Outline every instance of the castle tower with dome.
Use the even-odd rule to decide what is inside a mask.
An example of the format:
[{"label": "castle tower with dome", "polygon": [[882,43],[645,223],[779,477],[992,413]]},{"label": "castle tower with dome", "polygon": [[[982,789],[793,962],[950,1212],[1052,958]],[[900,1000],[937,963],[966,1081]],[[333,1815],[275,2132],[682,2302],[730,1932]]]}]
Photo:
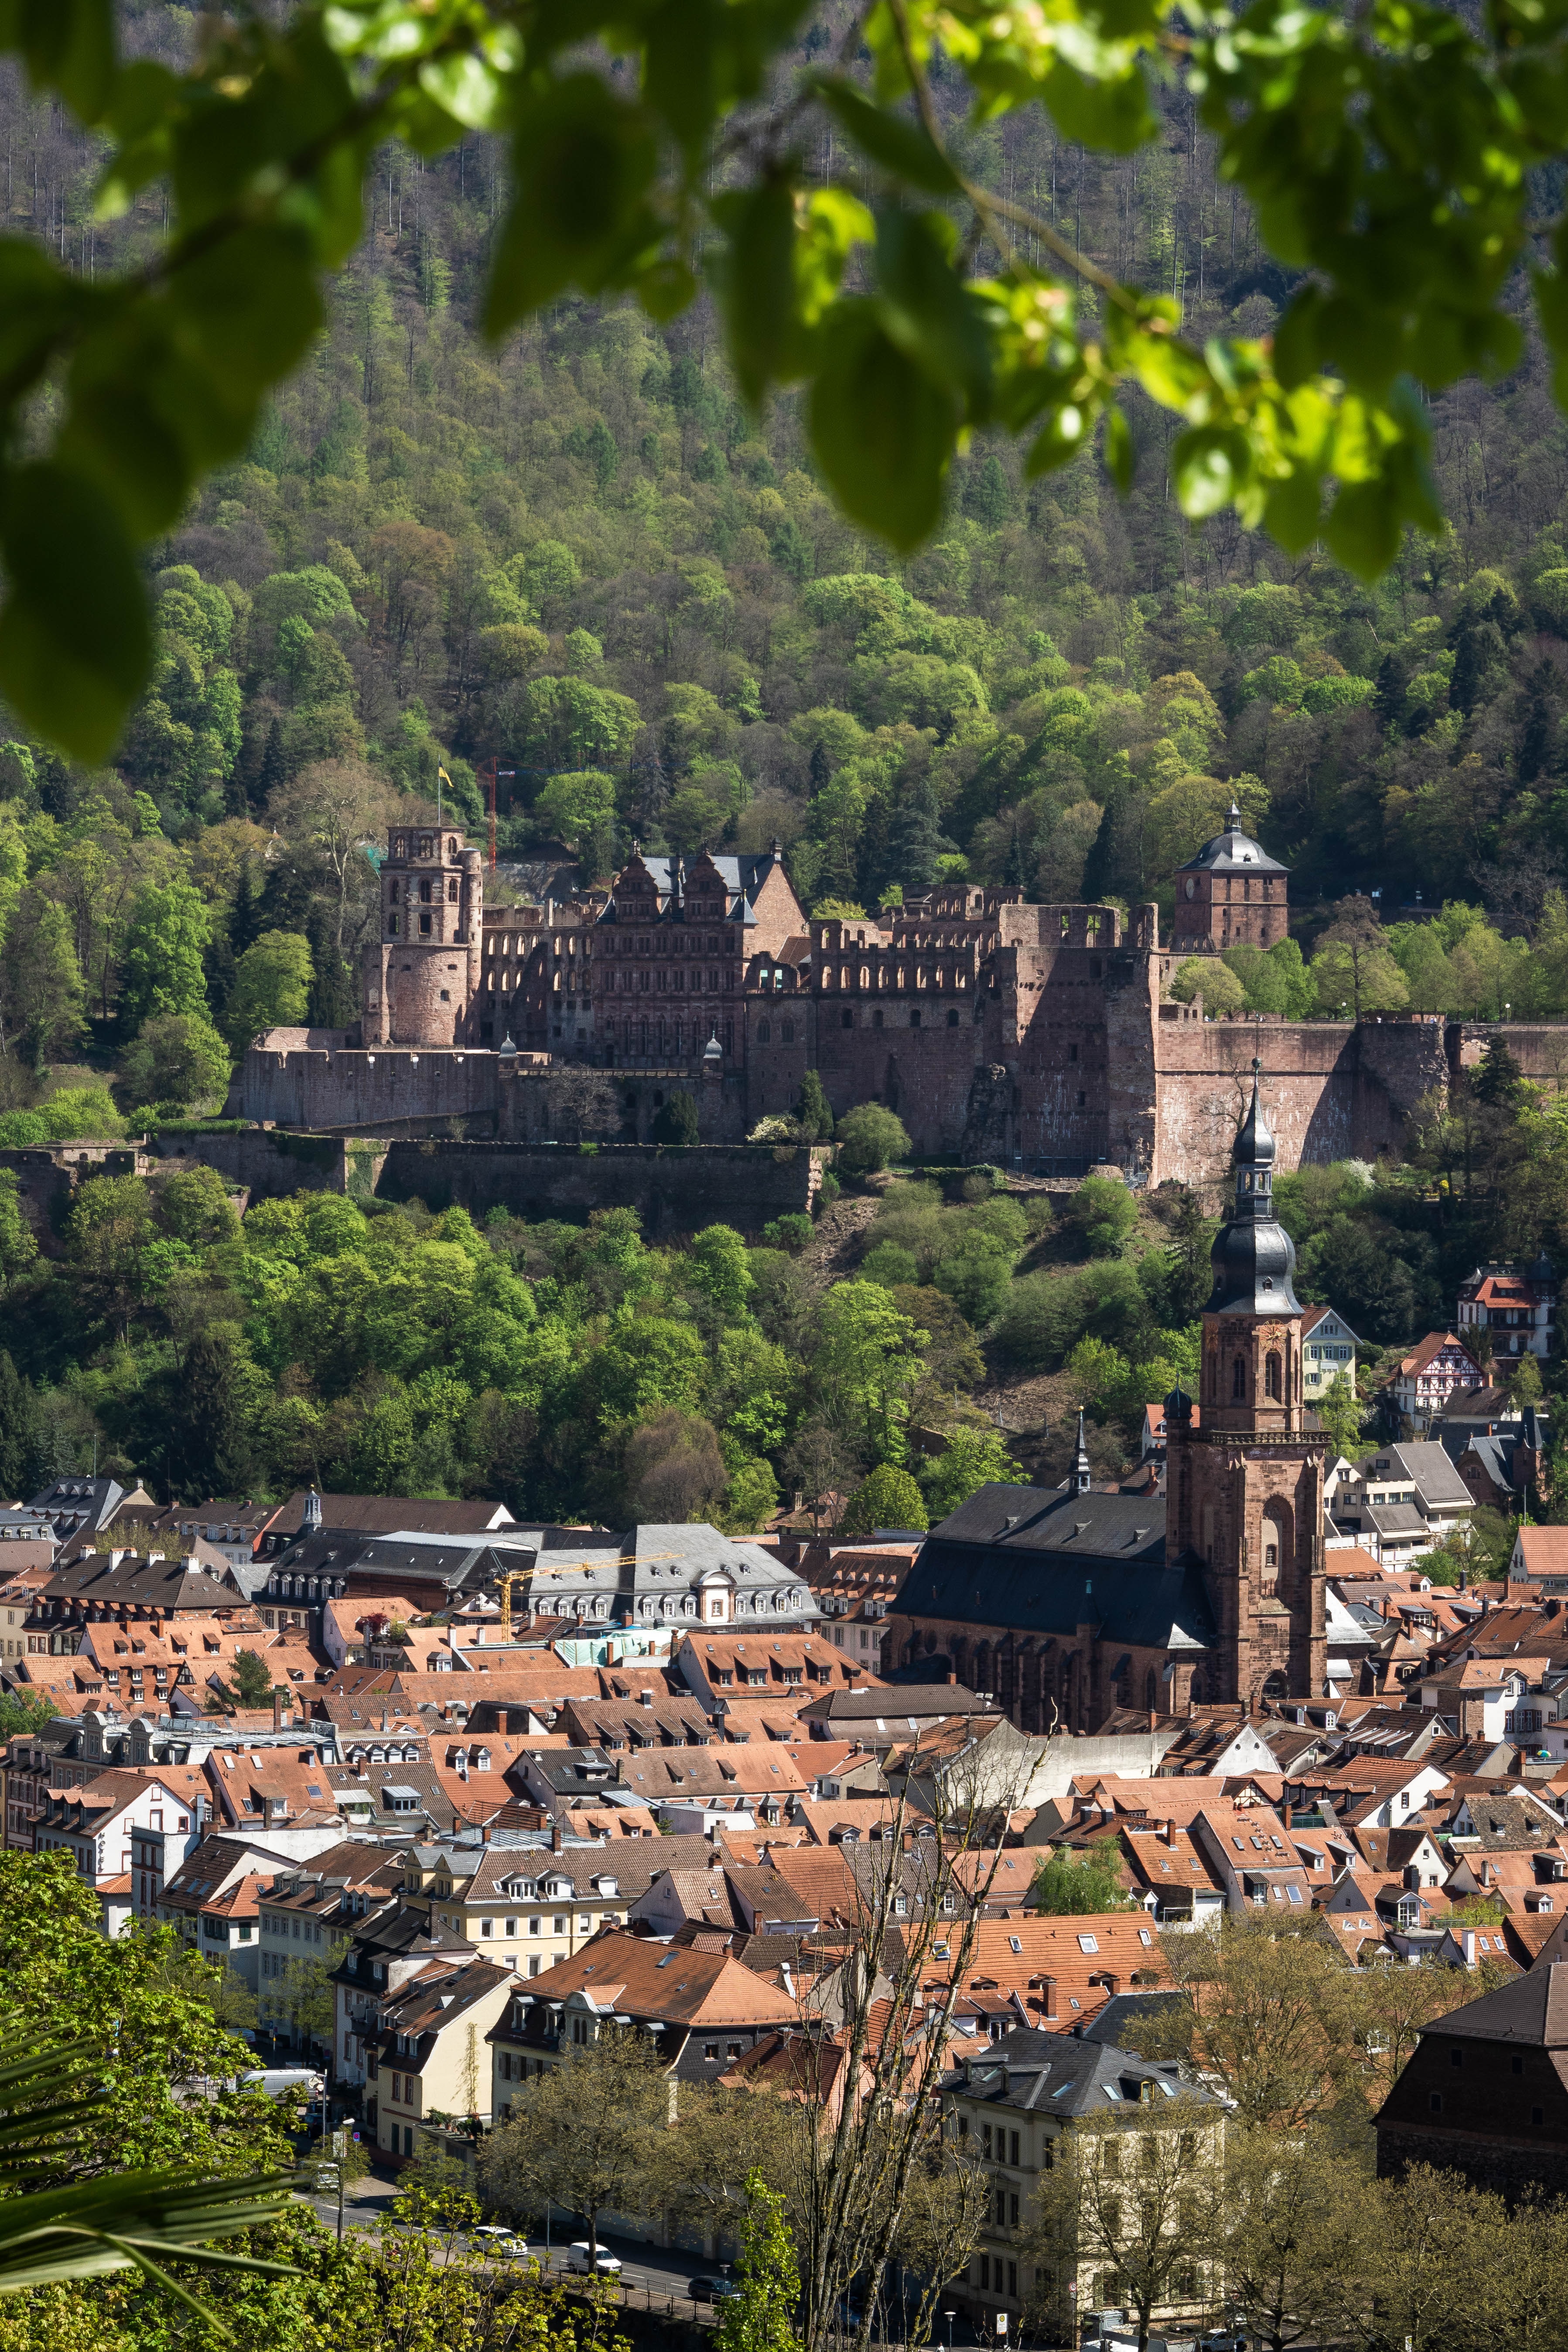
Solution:
[{"label": "castle tower with dome", "polygon": [[1288,936],[1288,868],[1268,856],[1242,827],[1240,808],[1233,802],[1226,816],[1226,830],[1208,840],[1176,874],[1171,950],[1175,956],[1221,952],[1228,947],[1248,944],[1268,950]]}]

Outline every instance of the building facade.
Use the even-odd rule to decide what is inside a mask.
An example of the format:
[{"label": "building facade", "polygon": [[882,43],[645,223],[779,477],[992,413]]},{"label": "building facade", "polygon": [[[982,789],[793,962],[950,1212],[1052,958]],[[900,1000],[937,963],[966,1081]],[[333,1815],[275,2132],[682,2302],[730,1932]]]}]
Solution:
[{"label": "building facade", "polygon": [[1516,1358],[1529,1351],[1543,1360],[1551,1355],[1555,1340],[1557,1283],[1553,1265],[1543,1251],[1527,1270],[1510,1263],[1489,1262],[1477,1268],[1459,1291],[1458,1306],[1458,1335],[1472,1348],[1480,1330],[1489,1332],[1493,1359]]}]

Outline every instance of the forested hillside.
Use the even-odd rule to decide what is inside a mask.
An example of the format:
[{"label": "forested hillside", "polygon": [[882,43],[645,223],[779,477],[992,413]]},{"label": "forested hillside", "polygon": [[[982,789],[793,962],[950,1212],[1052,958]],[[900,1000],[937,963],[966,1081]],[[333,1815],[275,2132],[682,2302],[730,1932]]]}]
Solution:
[{"label": "forested hillside", "polygon": [[[803,898],[862,902],[960,870],[1049,898],[1156,896],[1234,794],[1269,847],[1292,864],[1300,910],[1361,887],[1390,913],[1417,892],[1534,923],[1560,868],[1568,804],[1560,797],[1568,565],[1559,517],[1567,444],[1537,359],[1499,388],[1463,387],[1436,415],[1438,475],[1456,528],[1440,545],[1414,541],[1383,585],[1368,591],[1315,556],[1295,564],[1226,518],[1194,531],[1176,514],[1162,463],[1170,425],[1144,411],[1137,484],[1123,503],[1092,460],[1026,484],[1012,452],[976,444],[954,471],[948,520],[932,547],[901,565],[839,521],[812,474],[794,404],[752,417],[723,376],[700,308],[661,332],[633,310],[565,302],[496,352],[477,341],[470,316],[502,194],[499,150],[478,136],[433,167],[391,159],[374,180],[371,234],[337,286],[331,330],[233,466],[154,557],[164,656],[110,773],[74,774],[16,730],[0,774],[0,859],[10,923],[0,1010],[6,1050],[60,1056],[83,1017],[113,1047],[153,1011],[198,1010],[136,980],[134,937],[198,948],[210,1011],[226,1026],[236,958],[265,933],[308,940],[310,954],[232,1007],[235,1024],[308,1002],[317,1018],[349,1017],[367,868],[343,843],[384,814],[385,793],[432,790],[443,757],[468,820],[481,819],[475,766],[498,760],[505,849],[568,848],[604,871],[629,841],[755,847],[782,836]],[[1266,328],[1286,287],[1174,99],[1161,148],[1113,162],[1060,142],[1041,110],[961,137],[972,168],[1042,205],[1108,267],[1179,293],[1193,330]],[[7,225],[31,227],[88,273],[124,258],[162,216],[156,188],[113,226],[89,220],[93,155],[54,110],[28,107],[11,86],[4,100]],[[169,54],[188,36],[185,12],[156,5],[121,12],[136,44]],[[188,880],[205,903],[208,934],[167,898]],[[1474,983],[1448,975],[1426,988],[1466,1010]],[[830,9],[805,46],[838,29]]]},{"label": "forested hillside", "polygon": [[[959,463],[935,543],[902,564],[839,520],[814,474],[795,403],[752,416],[726,380],[701,307],[661,331],[633,310],[567,300],[496,351],[474,332],[476,297],[504,195],[499,150],[477,136],[436,165],[389,159],[374,180],[371,233],[336,286],[330,328],[235,464],[151,558],[163,644],[157,673],[110,767],[76,770],[0,715],[0,1143],[101,1135],[220,1105],[234,1055],[267,1022],[353,1018],[355,958],[376,902],[366,844],[395,809],[445,786],[478,828],[482,763],[499,765],[501,850],[609,871],[629,844],[758,848],[779,836],[804,902],[869,905],[947,874],[1012,882],[1041,898],[1157,897],[1234,795],[1268,847],[1290,863],[1297,939],[1201,976],[1205,998],[1305,1015],[1405,1004],[1488,1013],[1566,1009],[1568,553],[1559,520],[1568,445],[1537,357],[1496,389],[1462,388],[1433,418],[1449,537],[1413,543],[1375,590],[1220,520],[1192,530],[1168,495],[1169,419],[1138,412],[1139,471],[1124,502],[1092,459],[1028,482],[1013,450],[976,443]],[[0,1276],[16,1371],[0,1362],[0,1487],[91,1454],[184,1491],[295,1483],[495,1492],[539,1512],[692,1507],[751,1525],[784,1486],[847,1486],[879,1465],[921,1470],[900,1509],[939,1508],[1005,1453],[982,1432],[933,1466],[906,1433],[963,1423],[985,1382],[1056,1381],[1029,1409],[1090,1400],[1113,1467],[1150,1399],[1187,1366],[1205,1243],[1191,1201],[1157,1203],[1139,1231],[903,1188],[835,1267],[837,1293],[797,1258],[800,1233],[750,1256],[722,1230],[692,1253],[648,1250],[624,1219],[583,1236],[326,1201],[257,1210],[238,1228],[211,1183],[91,1182],[43,1258],[0,1193]],[[1474,1252],[1563,1244],[1561,1122],[1500,1069],[1492,1090],[1426,1135],[1420,1170],[1389,1183],[1355,1170],[1303,1178],[1293,1199],[1306,1294],[1334,1297],[1374,1350],[1435,1322]],[[961,139],[971,169],[1040,205],[1107,267],[1176,292],[1194,332],[1266,330],[1287,289],[1174,99],[1159,148],[1114,163],[1061,142],[1039,110]],[[115,224],[93,222],[90,144],[4,83],[5,226],[41,236],[86,276],[132,258],[163,216],[153,187]],[[185,12],[156,4],[121,11],[132,43],[169,57],[191,36]],[[1438,921],[1398,919],[1419,892]],[[829,8],[806,48],[843,30]]]}]

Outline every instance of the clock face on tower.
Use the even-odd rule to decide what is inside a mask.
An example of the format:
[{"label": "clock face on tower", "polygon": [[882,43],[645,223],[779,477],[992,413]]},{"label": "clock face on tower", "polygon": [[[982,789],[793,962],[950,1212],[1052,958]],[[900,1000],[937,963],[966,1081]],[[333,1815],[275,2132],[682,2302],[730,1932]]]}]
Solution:
[{"label": "clock face on tower", "polygon": [[1195,895],[1196,887],[1194,878],[1189,877],[1185,885],[1185,896],[1190,901]]}]

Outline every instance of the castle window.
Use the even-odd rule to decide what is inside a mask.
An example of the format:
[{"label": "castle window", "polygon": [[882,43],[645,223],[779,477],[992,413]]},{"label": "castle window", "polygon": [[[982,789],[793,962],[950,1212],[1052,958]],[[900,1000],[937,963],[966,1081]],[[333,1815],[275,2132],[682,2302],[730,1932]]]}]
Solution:
[{"label": "castle window", "polygon": [[765,1020],[761,1020],[758,1024],[756,1034],[759,1044],[766,1044],[771,1042],[771,1024]]},{"label": "castle window", "polygon": [[449,837],[447,844],[447,855],[454,859],[458,856],[458,845],[456,837]]},{"label": "castle window", "polygon": [[419,919],[419,928],[421,936],[429,936],[432,931],[432,919],[429,913],[421,913]]},{"label": "castle window", "polygon": [[433,838],[428,835],[419,836],[418,854],[421,857],[429,857],[433,853]]},{"label": "castle window", "polygon": [[1244,1400],[1246,1396],[1246,1362],[1244,1358],[1238,1356],[1234,1360],[1233,1370],[1232,1395],[1234,1400]]},{"label": "castle window", "polygon": [[458,903],[459,892],[458,879],[453,877],[448,879],[447,893],[448,903]]},{"label": "castle window", "polygon": [[430,905],[433,900],[433,886],[429,877],[421,881],[419,887],[419,902],[424,905]]},{"label": "castle window", "polygon": [[853,1012],[846,1009],[841,1015],[841,1027],[845,1029],[851,1029],[854,1024]]},{"label": "castle window", "polygon": [[389,899],[392,904],[397,904],[400,895],[400,885],[398,880],[395,878],[390,883]]},{"label": "castle window", "polygon": [[400,860],[405,858],[407,852],[407,845],[405,836],[397,836],[395,841],[394,851],[395,856]]},{"label": "castle window", "polygon": [[781,1041],[785,1044],[793,1044],[795,1040],[795,1027],[793,1022],[785,1021],[781,1025]]},{"label": "castle window", "polygon": [[921,1017],[919,1008],[915,1008],[910,1011],[910,1023],[911,1029],[919,1029],[921,1024]]},{"label": "castle window", "polygon": [[1281,1359],[1278,1351],[1270,1351],[1266,1358],[1265,1373],[1265,1391],[1268,1398],[1279,1401],[1282,1393],[1282,1369]]},{"label": "castle window", "polygon": [[955,1008],[947,1013],[947,1025],[952,1028],[959,1027],[959,1013]]},{"label": "castle window", "polygon": [[394,912],[389,915],[388,923],[389,936],[395,938],[399,932],[399,916]]}]

